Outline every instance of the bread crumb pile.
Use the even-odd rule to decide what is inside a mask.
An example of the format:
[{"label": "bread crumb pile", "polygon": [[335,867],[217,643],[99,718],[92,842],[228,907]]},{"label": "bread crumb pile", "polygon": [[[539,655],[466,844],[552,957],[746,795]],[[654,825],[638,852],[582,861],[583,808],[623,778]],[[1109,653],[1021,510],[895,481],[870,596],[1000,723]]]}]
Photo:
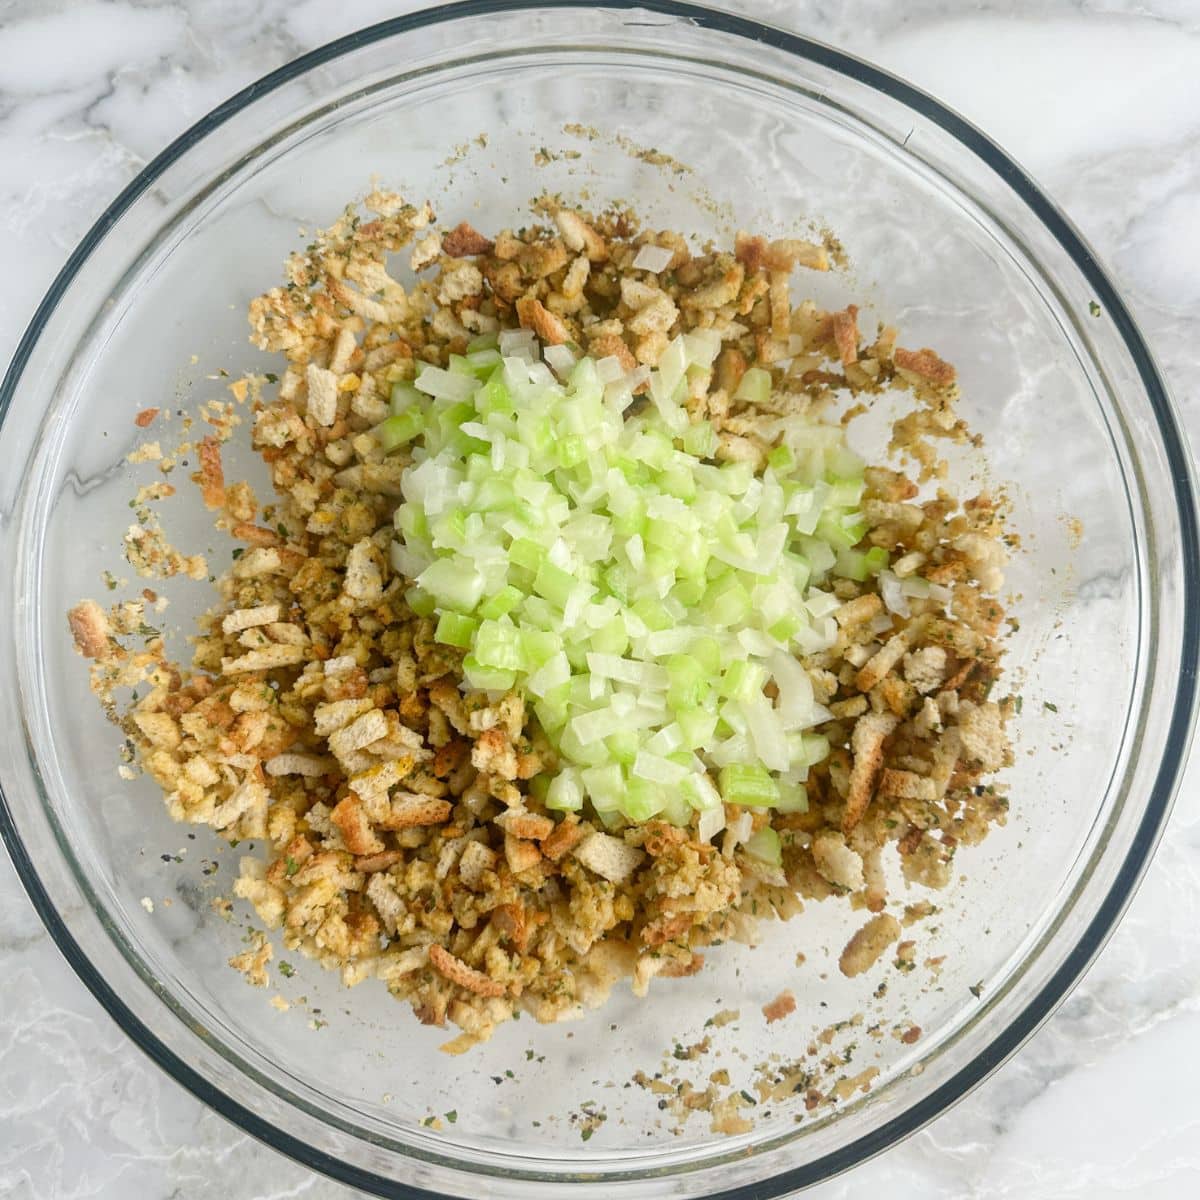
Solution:
[{"label": "bread crumb pile", "polygon": [[[439,232],[431,209],[376,191],[287,263],[286,282],[251,303],[252,341],[286,361],[279,375],[239,381],[234,394],[254,408],[253,445],[269,468],[277,496],[265,509],[247,484],[226,482],[220,446],[238,427],[228,420],[198,446],[201,498],[240,547],[200,628],[191,665],[170,662],[138,599],[107,609],[86,599],[68,615],[78,649],[92,661],[92,684],[132,744],[132,757],[161,786],[171,815],[252,844],[235,890],[286,943],[355,983],[376,976],[425,1023],[459,1028],[447,1051],[464,1051],[520,1008],[551,1022],[599,1004],[623,976],[643,995],[653,977],[689,976],[702,968],[704,948],[728,938],[753,940],[758,919],[795,916],[806,900],[842,896],[868,915],[839,960],[847,976],[866,971],[902,933],[888,907],[884,855],[897,853],[906,880],[939,889],[949,882],[955,850],[1005,819],[1006,799],[987,779],[1012,759],[1004,728],[1014,702],[991,698],[999,674],[1004,514],[987,494],[960,502],[941,487],[937,440],[969,441],[955,408],[955,370],[930,349],[903,349],[889,326],[864,335],[854,305],[833,313],[790,297],[794,272],[830,268],[826,246],[738,234],[733,248],[694,247],[678,232],[642,230],[627,210],[590,216],[543,198],[532,225],[486,237],[465,223]],[[434,642],[432,621],[410,611],[388,553],[407,457],[383,453],[371,430],[388,415],[388,391],[421,361],[443,365],[476,335],[519,326],[595,357],[653,366],[676,334],[706,327],[723,342],[711,373],[692,381],[687,411],[719,432],[718,459],[762,462],[789,415],[831,412],[839,396],[856,398],[847,420],[889,390],[912,397],[892,443],[915,477],[881,466],[867,468],[866,543],[889,550],[894,578],[922,577],[939,598],[884,596],[879,579],[836,581],[838,641],[802,662],[833,719],[821,728],[833,751],[808,777],[809,811],[785,815],[748,808],[750,833],[770,822],[783,839],[781,868],[745,856],[742,813],[731,807],[720,845],[661,821],[606,830],[585,814],[553,815],[536,801],[528,782],[557,768],[554,755],[519,694],[489,695],[465,687],[459,650]],[[733,398],[748,365],[770,369],[774,389],[761,407]],[[149,576],[165,556],[176,570],[200,575],[200,564],[136,542],[130,564]],[[252,982],[263,982],[271,947],[263,941],[236,960]],[[145,682],[150,691],[119,713],[113,689]],[[392,272],[402,250],[417,282],[404,286]],[[796,1000],[783,993],[767,1017],[784,1016]]]}]

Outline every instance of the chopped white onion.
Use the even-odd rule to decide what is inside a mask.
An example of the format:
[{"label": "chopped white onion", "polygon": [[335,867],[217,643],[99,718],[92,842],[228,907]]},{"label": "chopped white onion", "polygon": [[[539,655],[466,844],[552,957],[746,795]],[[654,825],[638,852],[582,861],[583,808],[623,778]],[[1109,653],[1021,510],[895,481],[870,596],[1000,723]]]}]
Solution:
[{"label": "chopped white onion", "polygon": [[723,806],[717,806],[701,812],[697,822],[697,832],[699,840],[703,843],[708,843],[726,827],[726,819]]},{"label": "chopped white onion", "polygon": [[525,351],[532,354],[536,350],[537,340],[533,330],[521,329],[505,329],[499,333],[498,346],[500,354],[506,358],[520,351]]},{"label": "chopped white onion", "polygon": [[648,271],[656,274],[664,270],[669,264],[674,256],[674,250],[649,244],[641,246],[632,264],[634,269]]},{"label": "chopped white onion", "polygon": [[886,569],[879,572],[880,594],[884,604],[889,611],[903,617],[910,617],[911,611],[904,591],[901,582],[894,573]]},{"label": "chopped white onion", "polygon": [[623,378],[625,370],[620,361],[614,354],[597,360],[595,367],[597,381],[603,385],[607,385]]},{"label": "chopped white onion", "polygon": [[576,362],[576,356],[569,347],[563,344],[557,345],[548,345],[543,352],[543,356],[546,362],[559,376],[564,378],[570,373]]}]

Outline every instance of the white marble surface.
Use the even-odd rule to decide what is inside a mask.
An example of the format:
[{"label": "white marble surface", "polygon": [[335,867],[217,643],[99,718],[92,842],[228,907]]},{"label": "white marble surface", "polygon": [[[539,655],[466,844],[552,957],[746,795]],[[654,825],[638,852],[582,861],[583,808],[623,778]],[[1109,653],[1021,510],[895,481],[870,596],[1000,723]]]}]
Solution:
[{"label": "white marble surface", "polygon": [[[1027,165],[1086,233],[1123,288],[1173,385],[1194,439],[1200,434],[1200,118],[1200,4],[1195,0],[1015,0],[957,4],[944,0],[743,0],[737,7],[875,59],[942,97],[991,132]],[[1180,1200],[1200,1194],[1200,1096],[1191,1067],[1200,1056],[1200,773],[1194,768],[1151,873],[1118,933],[1083,985],[1017,1058],[933,1127],[850,1175],[808,1194],[830,1200],[886,1189],[889,1200],[963,1198]],[[68,252],[115,192],[174,135],[248,81],[300,52],[371,21],[417,7],[394,0],[122,0],[0,0],[0,353],[6,361],[28,316]],[[204,1109],[137,1053],[61,961],[0,854],[0,1195],[18,1200],[209,1200],[348,1200],[351,1193],[259,1147]]]}]

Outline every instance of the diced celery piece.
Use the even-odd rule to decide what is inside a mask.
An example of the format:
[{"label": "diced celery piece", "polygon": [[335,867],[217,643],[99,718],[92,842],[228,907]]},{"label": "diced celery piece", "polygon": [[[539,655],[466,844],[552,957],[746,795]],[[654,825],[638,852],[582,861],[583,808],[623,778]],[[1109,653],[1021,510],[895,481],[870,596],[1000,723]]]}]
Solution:
[{"label": "diced celery piece", "polygon": [[372,431],[377,443],[384,452],[390,454],[423,433],[425,426],[425,419],[420,409],[414,406],[387,418]]},{"label": "diced celery piece", "polygon": [[499,669],[481,664],[473,655],[467,655],[463,661],[464,675],[471,686],[484,690],[507,691],[514,686],[516,677],[513,671]]},{"label": "diced celery piece", "polygon": [[413,504],[404,503],[396,511],[394,522],[396,527],[410,543],[415,540],[427,541],[429,537],[429,527],[425,512],[421,507]]},{"label": "diced celery piece", "polygon": [[865,581],[870,573],[869,567],[864,553],[853,549],[842,549],[838,551],[835,563],[832,569],[835,575],[860,582]]},{"label": "diced celery piece", "polygon": [[623,621],[619,617],[615,617],[593,632],[590,639],[591,645],[596,651],[620,657],[625,655],[629,647],[629,636]]},{"label": "diced celery piece", "polygon": [[543,730],[548,736],[553,737],[566,725],[569,715],[569,711],[565,701],[538,700],[533,706],[536,717]]},{"label": "diced celery piece", "polygon": [[632,610],[648,629],[656,631],[671,627],[674,623],[670,614],[659,601],[649,598],[643,598],[638,600],[631,606]]},{"label": "diced celery piece", "polygon": [[471,648],[473,636],[478,628],[478,622],[471,618],[454,612],[446,612],[441,615],[435,631],[435,641],[445,644],[467,649]]},{"label": "diced celery piece", "polygon": [[546,548],[528,538],[515,538],[509,548],[508,556],[511,561],[535,573],[546,560]]},{"label": "diced celery piece", "polygon": [[769,372],[762,368],[756,367],[751,367],[744,374],[734,394],[733,400],[746,402],[757,405],[761,405],[769,399],[771,390],[771,377]]},{"label": "diced celery piece", "polygon": [[472,374],[482,380],[488,379],[494,372],[496,368],[502,366],[503,359],[498,350],[492,347],[472,351],[468,347],[468,352],[465,358],[465,364]]},{"label": "diced celery piece", "polygon": [[615,561],[602,572],[601,579],[604,589],[624,606],[631,600],[634,579],[632,571],[621,563]]},{"label": "diced celery piece", "polygon": [[704,580],[700,578],[687,578],[679,581],[671,591],[670,595],[686,608],[691,609],[697,606],[703,598],[707,590]]},{"label": "diced celery piece", "polygon": [[799,630],[803,628],[806,622],[800,617],[793,614],[788,614],[770,626],[768,631],[773,638],[780,642],[785,644],[791,640]]},{"label": "diced celery piece", "polygon": [[780,475],[788,474],[794,470],[796,463],[795,457],[788,446],[782,444],[775,447],[768,453],[767,460],[769,466]]},{"label": "diced celery piece", "polygon": [[495,620],[511,612],[524,598],[524,594],[515,587],[508,584],[479,605],[478,611],[480,616],[485,619]]},{"label": "diced celery piece", "polygon": [[672,824],[680,827],[687,826],[690,822],[693,814],[692,809],[682,791],[672,789],[666,793],[660,816]]},{"label": "diced celery piece", "polygon": [[702,605],[703,610],[710,624],[719,627],[728,627],[737,625],[743,622],[749,617],[751,610],[750,594],[736,577],[731,573],[720,578],[711,585],[706,593]]},{"label": "diced celery piece", "polygon": [[577,435],[569,435],[560,439],[556,446],[556,458],[559,466],[566,468],[576,467],[587,459],[587,448],[583,438]]},{"label": "diced celery piece", "polygon": [[495,349],[498,345],[498,335],[492,332],[478,334],[469,341],[466,348],[468,355],[484,349]]},{"label": "diced celery piece", "polygon": [[776,810],[781,813],[803,813],[808,811],[808,799],[806,787],[802,784],[780,784],[780,797],[775,806]]},{"label": "diced celery piece", "polygon": [[761,694],[768,677],[768,671],[758,663],[743,660],[730,663],[722,676],[719,689],[721,694],[734,700],[743,700]]},{"label": "diced celery piece", "polygon": [[535,591],[545,599],[561,608],[565,607],[572,592],[579,581],[571,573],[556,566],[547,559],[543,559],[536,571],[533,586]]},{"label": "diced celery piece", "polygon": [[634,761],[640,748],[641,743],[638,731],[629,729],[618,731],[607,736],[604,740],[609,752],[614,760],[624,765],[629,765]]},{"label": "diced celery piece", "polygon": [[697,496],[697,486],[695,477],[690,469],[684,465],[675,464],[667,467],[659,476],[658,483],[665,493],[685,501],[692,501]]},{"label": "diced celery piece", "polygon": [[723,656],[720,645],[716,638],[707,635],[693,639],[688,647],[688,654],[699,663],[708,677],[715,677],[720,671]]},{"label": "diced celery piece", "polygon": [[694,772],[680,785],[680,789],[690,806],[699,811],[705,811],[719,806],[722,802],[721,794],[706,773]]},{"label": "diced celery piece", "polygon": [[557,633],[545,630],[520,630],[521,648],[530,669],[542,666],[553,656],[561,651],[562,639]]},{"label": "diced celery piece", "polygon": [[714,737],[718,718],[716,713],[699,709],[695,709],[688,711],[678,711],[675,718],[684,737],[684,745],[693,750],[702,750],[710,744]]},{"label": "diced celery piece", "polygon": [[587,767],[581,771],[582,782],[596,809],[607,808],[620,808],[625,794],[625,783],[620,764],[613,763],[608,765]]},{"label": "diced celery piece", "polygon": [[665,805],[667,793],[663,785],[632,777],[626,783],[624,796],[620,806],[621,810],[628,819],[634,822],[647,821],[661,812]]},{"label": "diced celery piece", "polygon": [[483,666],[509,671],[526,670],[529,661],[521,644],[521,633],[515,626],[502,624],[497,621],[483,621],[475,634],[474,657]]},{"label": "diced celery piece", "polygon": [[686,453],[700,459],[710,458],[715,452],[718,441],[717,433],[711,423],[706,420],[690,423],[684,431],[682,437],[683,448]]},{"label": "diced celery piece", "polygon": [[723,800],[728,804],[755,807],[772,806],[779,798],[779,785],[765,768],[756,764],[733,763],[721,768],[718,783]]},{"label": "diced celery piece", "polygon": [[667,659],[666,667],[671,680],[667,695],[668,704],[677,712],[691,710],[700,706],[706,698],[709,689],[708,676],[699,662],[695,658],[688,655],[678,654]]},{"label": "diced celery piece", "polygon": [[467,613],[471,612],[481,599],[484,586],[483,576],[473,565],[450,558],[438,558],[420,574],[417,582],[423,589],[434,597],[439,606]]},{"label": "diced celery piece", "polygon": [[865,563],[870,574],[875,574],[888,567],[889,559],[887,550],[882,547],[872,546],[864,552]]},{"label": "diced celery piece", "polygon": [[436,609],[436,602],[433,596],[414,584],[405,591],[405,600],[411,610],[418,616],[427,617],[432,615]]},{"label": "diced celery piece", "polygon": [[474,406],[480,416],[486,417],[494,413],[511,413],[514,407],[512,396],[504,381],[504,373],[502,369],[495,369],[474,397]]}]

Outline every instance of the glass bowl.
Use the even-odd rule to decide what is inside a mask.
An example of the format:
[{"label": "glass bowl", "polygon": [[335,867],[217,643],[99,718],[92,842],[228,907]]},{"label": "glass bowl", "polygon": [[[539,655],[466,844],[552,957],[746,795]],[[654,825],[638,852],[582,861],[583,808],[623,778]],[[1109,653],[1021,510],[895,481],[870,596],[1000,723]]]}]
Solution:
[{"label": "glass bowl", "polygon": [[[1192,727],[1197,653],[1196,520],[1189,462],[1164,385],[1127,310],[1078,234],[1013,161],[966,122],[903,82],[834,50],[733,16],[658,2],[597,7],[462,4],[384,23],[298,59],[221,106],[145,168],[82,241],[38,310],[3,383],[0,494],[5,575],[0,596],[2,832],[35,906],[73,968],[128,1034],[178,1081],[246,1131],[315,1168],[380,1196],[545,1196],[777,1196],[850,1167],[936,1117],[1014,1051],[1066,994],[1112,930],[1144,869],[1166,818]],[[148,406],[181,410],[226,395],[221,370],[271,369],[246,343],[245,303],[278,279],[285,254],[369,185],[371,176],[485,229],[516,222],[535,192],[631,201],[649,224],[729,238],[737,227],[781,235],[829,225],[845,245],[850,267],[813,281],[818,302],[851,299],[900,326],[907,345],[935,345],[961,372],[963,412],[986,448],[955,460],[955,480],[1005,486],[1022,543],[1006,581],[1019,627],[1008,640],[1008,670],[1023,698],[1009,823],[955,861],[963,870],[917,937],[918,969],[842,978],[834,960],[863,915],[830,903],[768,928],[760,947],[723,946],[696,977],[655,986],[645,1002],[623,993],[579,1023],[547,1027],[512,1022],[488,1044],[455,1059],[375,982],[349,990],[304,959],[270,991],[292,1001],[283,1013],[225,965],[243,947],[245,911],[224,921],[210,902],[228,891],[237,856],[209,832],[172,824],[153,785],[118,778],[119,732],[101,716],[67,633],[64,611],[118,568],[131,495],[157,471],[125,460],[143,436],[132,416]],[[801,1094],[753,1109],[754,1129],[732,1138],[713,1134],[703,1113],[678,1126],[652,1090],[628,1084],[637,1070],[704,1082],[715,1066],[748,1088],[759,1065],[803,1056],[819,1031],[841,1021],[830,1045],[874,1082],[810,1113]],[[180,496],[160,507],[170,537],[226,563],[231,543],[214,532],[179,467]],[[208,586],[164,584],[179,631],[207,604]],[[800,999],[791,1019],[767,1026],[758,1009],[786,986]],[[672,1054],[706,1035],[713,1049],[695,1063]],[[230,451],[227,472],[254,477],[252,456]],[[913,1045],[894,1035],[915,1023],[923,1033]],[[718,1009],[738,1010],[737,1022],[712,1025]]]}]

